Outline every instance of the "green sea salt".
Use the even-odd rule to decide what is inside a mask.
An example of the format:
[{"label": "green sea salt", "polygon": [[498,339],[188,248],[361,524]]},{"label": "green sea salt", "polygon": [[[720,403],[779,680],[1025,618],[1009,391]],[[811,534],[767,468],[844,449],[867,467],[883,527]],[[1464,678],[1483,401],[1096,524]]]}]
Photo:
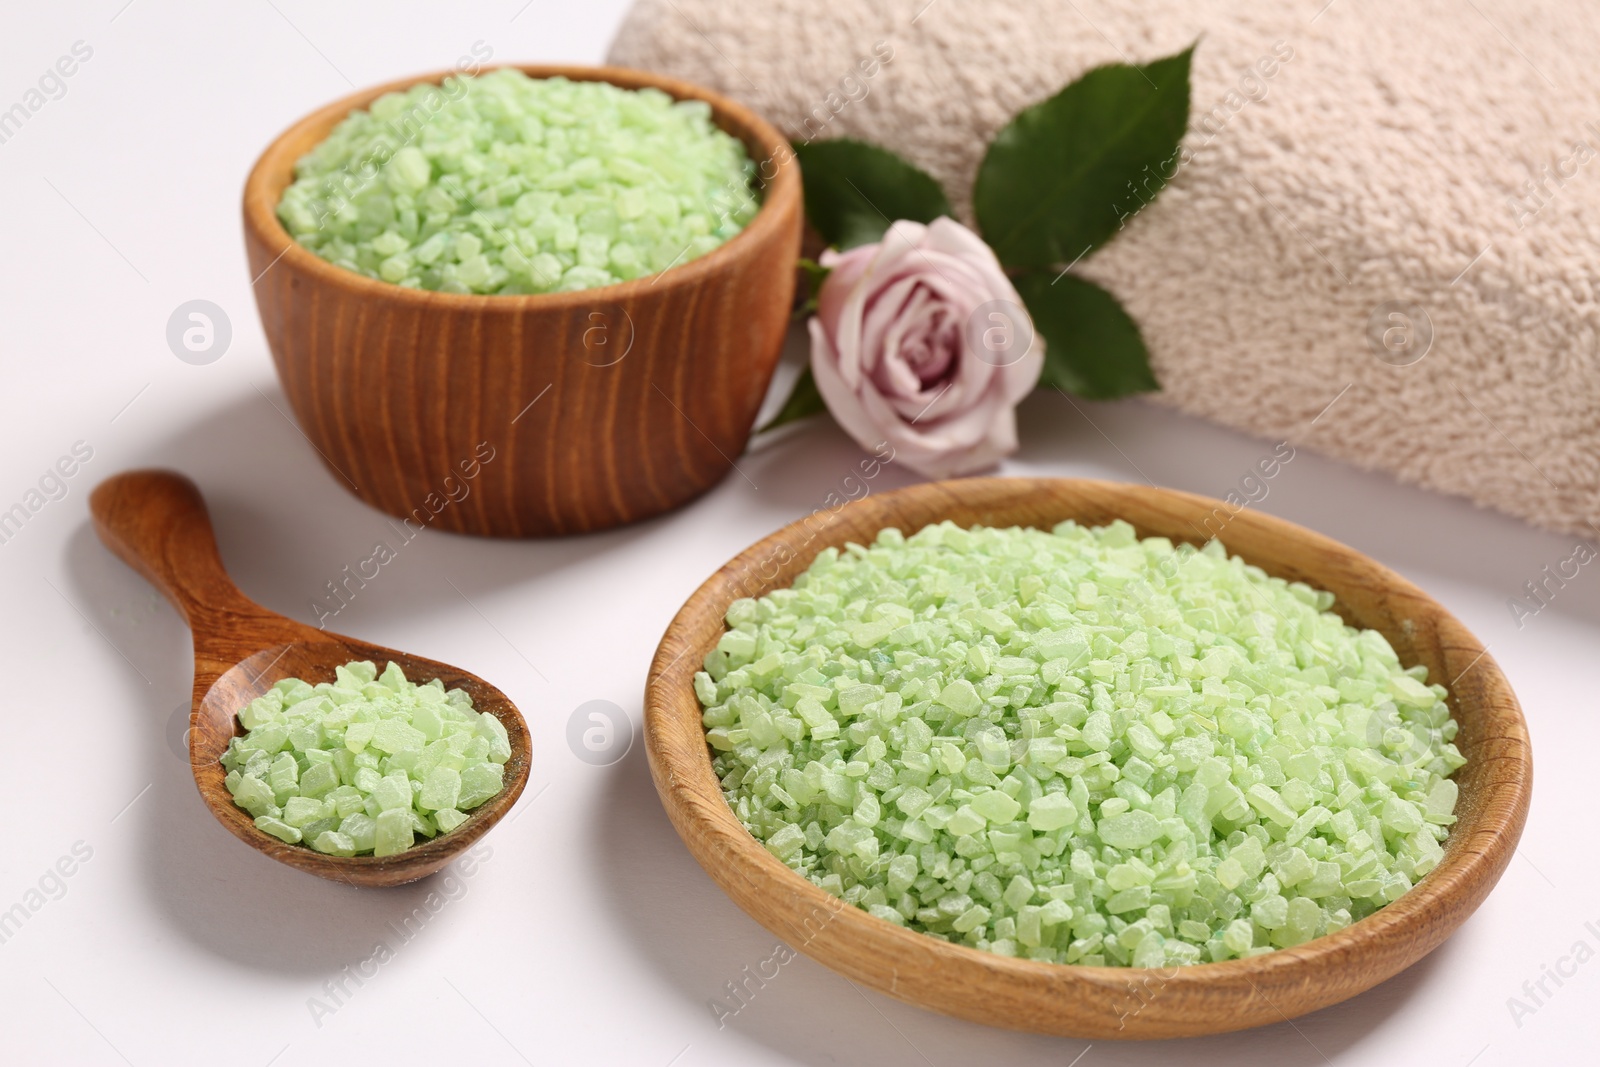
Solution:
[{"label": "green sea salt", "polygon": [[495,715],[475,711],[469,694],[459,689],[446,690],[438,680],[417,686],[391,661],[380,676],[373,662],[360,660],[335,669],[335,681],[313,685],[296,678],[283,679],[238,713],[246,734],[234,737],[220,762],[227,772],[225,783],[236,804],[248,811],[264,833],[332,855],[390,855],[412,847],[418,835],[427,839],[460,826],[468,812],[499,792],[504,783],[503,768],[511,753],[507,731]]},{"label": "green sea salt", "polygon": [[657,89],[627,90],[607,83],[531,78],[517,70],[501,69],[477,77],[467,75],[384,95],[365,110],[353,112],[296,164],[295,178],[278,205],[278,216],[295,240],[337,266],[401,286],[457,293],[523,294],[586,289],[649,275],[705,254],[742,230],[760,205],[750,182],[756,170],[740,141],[717,128],[704,101],[677,101]]},{"label": "green sea salt", "polygon": [[825,550],[791,588],[731,604],[725,633],[694,680],[717,773],[735,815],[775,856],[828,892],[893,924],[1007,956],[1090,965],[1168,966],[1253,956],[1334,932],[1400,897],[1439,862],[1457,798],[1451,774],[1463,764],[1442,685],[1428,685],[1423,667],[1404,668],[1381,633],[1349,627],[1331,610],[1333,594],[1268,576],[1211,542],[1204,549],[1136,535],[1126,522],[1093,529],[1067,522],[1051,531],[930,526],[908,538],[888,528],[871,545]]}]

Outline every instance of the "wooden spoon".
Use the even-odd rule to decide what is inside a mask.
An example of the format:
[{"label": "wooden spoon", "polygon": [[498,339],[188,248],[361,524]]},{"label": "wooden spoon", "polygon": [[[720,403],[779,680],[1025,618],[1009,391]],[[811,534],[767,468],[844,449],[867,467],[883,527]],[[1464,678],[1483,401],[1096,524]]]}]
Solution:
[{"label": "wooden spoon", "polygon": [[[118,556],[158,588],[184,616],[193,634],[195,671],[189,745],[192,771],[202,797],[218,820],[238,838],[276,860],[313,874],[358,886],[389,886],[415,881],[439,870],[488,831],[513,805],[527,782],[531,756],[527,726],[512,702],[488,682],[451,666],[324,631],[271,612],[244,596],[225,574],[204,501],[192,480],[171,471],[143,470],[121,473],[100,484],[91,494],[90,507],[100,539]],[[279,680],[296,676],[312,683],[333,680],[335,668],[352,660],[393,661],[415,682],[439,678],[447,688],[464,688],[478,710],[496,715],[508,731],[512,754],[505,766],[505,788],[476,809],[462,825],[393,856],[326,856],[304,845],[286,843],[257,829],[249,813],[235,805],[225,785],[220,759],[233,735],[243,733],[235,714]]]}]

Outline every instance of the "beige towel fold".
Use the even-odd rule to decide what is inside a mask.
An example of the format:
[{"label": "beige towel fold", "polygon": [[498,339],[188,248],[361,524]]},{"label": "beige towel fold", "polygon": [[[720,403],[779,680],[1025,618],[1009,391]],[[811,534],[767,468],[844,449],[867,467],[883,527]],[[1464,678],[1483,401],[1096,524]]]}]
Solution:
[{"label": "beige towel fold", "polygon": [[1600,5],[1563,0],[931,0],[639,0],[614,43],[611,62],[676,74],[741,98],[797,138],[854,136],[889,146],[933,173],[965,212],[977,163],[994,131],[1017,111],[1099,63],[1164,57],[1197,39],[1187,160],[1163,195],[1079,269],[1117,294],[1143,328],[1163,390],[1161,401],[1271,439],[1286,439],[1561,530],[1600,535],[1600,319],[1595,280],[1600,261]]}]

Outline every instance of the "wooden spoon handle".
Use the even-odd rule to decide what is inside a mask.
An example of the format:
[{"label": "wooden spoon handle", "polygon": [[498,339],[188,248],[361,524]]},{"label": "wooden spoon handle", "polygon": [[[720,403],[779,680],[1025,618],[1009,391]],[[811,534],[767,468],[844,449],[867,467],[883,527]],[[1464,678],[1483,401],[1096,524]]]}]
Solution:
[{"label": "wooden spoon handle", "polygon": [[199,644],[202,634],[210,636],[238,629],[241,622],[292,624],[243,596],[228,576],[220,558],[206,506],[195,484],[183,475],[167,470],[135,470],[118,474],[100,483],[90,495],[90,509],[99,537],[111,551],[152,583],[185,617]]}]

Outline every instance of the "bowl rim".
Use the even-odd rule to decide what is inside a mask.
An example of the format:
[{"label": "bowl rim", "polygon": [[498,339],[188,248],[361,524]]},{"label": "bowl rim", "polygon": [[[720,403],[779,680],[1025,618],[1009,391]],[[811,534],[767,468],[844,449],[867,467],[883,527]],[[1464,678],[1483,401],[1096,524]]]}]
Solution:
[{"label": "bowl rim", "polygon": [[[784,207],[800,198],[800,177],[793,147],[774,126],[742,104],[697,84],[665,75],[619,66],[499,63],[482,65],[473,72],[478,75],[501,69],[518,69],[533,78],[566,78],[573,81],[603,81],[628,89],[656,88],[680,100],[699,100],[710,104],[716,125],[741,140],[758,169],[756,183],[763,190],[759,209],[742,231],[709,252],[655,273],[596,288],[541,294],[463,294],[407,288],[333,265],[298,242],[284,227],[275,212],[283,191],[292,182],[295,163],[310,146],[321,142],[336,123],[385,94],[462,75],[462,69],[453,68],[397,79],[347,94],[301,117],[277,135],[252,165],[242,194],[245,231],[259,241],[270,261],[253,279],[252,287],[281,260],[314,279],[406,305],[459,310],[569,310],[615,300],[624,300],[666,281],[673,287],[694,285],[702,276],[738,265],[745,248],[769,240],[783,224]],[[771,179],[762,179],[760,169],[770,160],[778,161]],[[307,147],[295,147],[304,134],[321,129]]]},{"label": "bowl rim", "polygon": [[[1486,649],[1454,616],[1409,581],[1356,550],[1289,521],[1200,495],[1152,486],[1072,478],[978,478],[919,484],[834,507],[820,530],[807,527],[815,515],[787,525],[742,551],[699,586],[669,624],[650,667],[644,703],[644,733],[652,777],[670,819],[696,859],[740,906],[780,938],[808,928],[798,920],[800,903],[843,928],[837,937],[822,939],[818,930],[795,947],[835,970],[909,1003],[991,1025],[1092,1038],[1193,1036],[1258,1026],[1337,1003],[1393,976],[1439,946],[1481,903],[1507,866],[1523,830],[1531,797],[1532,761],[1525,720],[1509,684]],[[826,893],[776,858],[744,828],[724,799],[705,740],[691,677],[717,634],[727,602],[789,585],[821,549],[853,540],[837,521],[849,511],[876,516],[880,527],[893,524],[894,506],[930,496],[941,512],[962,506],[1015,507],[1025,495],[1051,492],[1079,497],[1107,503],[1142,500],[1187,515],[1214,514],[1217,507],[1260,535],[1285,538],[1351,572],[1346,587],[1358,587],[1360,578],[1381,580],[1381,600],[1426,610],[1433,628],[1410,647],[1431,644],[1442,661],[1470,661],[1449,685],[1452,716],[1461,721],[1460,695],[1477,694],[1471,716],[1488,727],[1475,757],[1493,769],[1471,819],[1454,824],[1441,862],[1398,900],[1336,932],[1254,957],[1165,968],[1097,967],[1026,960],[945,942],[879,919]],[[1139,1011],[1132,1032],[1091,1020],[1061,1022],[1043,998],[1093,994],[1110,998],[1152,981],[1181,993],[1166,999],[1173,1013],[1205,1005],[1207,1017],[1173,1020],[1161,1010]],[[1363,971],[1331,996],[1317,979],[1335,967]],[[912,978],[908,959],[929,971],[952,966],[963,980]],[[1280,992],[1292,987],[1299,999],[1283,1010],[1263,989]],[[783,914],[761,902],[781,896],[793,902]],[[997,980],[990,1002],[974,983]],[[1175,534],[1134,522],[1142,536]],[[1001,1016],[979,1014],[984,1005],[1000,1004]],[[798,554],[788,546],[801,533],[807,542]],[[949,986],[942,996],[927,990],[940,983]],[[1457,687],[1476,668],[1472,682]]]}]

